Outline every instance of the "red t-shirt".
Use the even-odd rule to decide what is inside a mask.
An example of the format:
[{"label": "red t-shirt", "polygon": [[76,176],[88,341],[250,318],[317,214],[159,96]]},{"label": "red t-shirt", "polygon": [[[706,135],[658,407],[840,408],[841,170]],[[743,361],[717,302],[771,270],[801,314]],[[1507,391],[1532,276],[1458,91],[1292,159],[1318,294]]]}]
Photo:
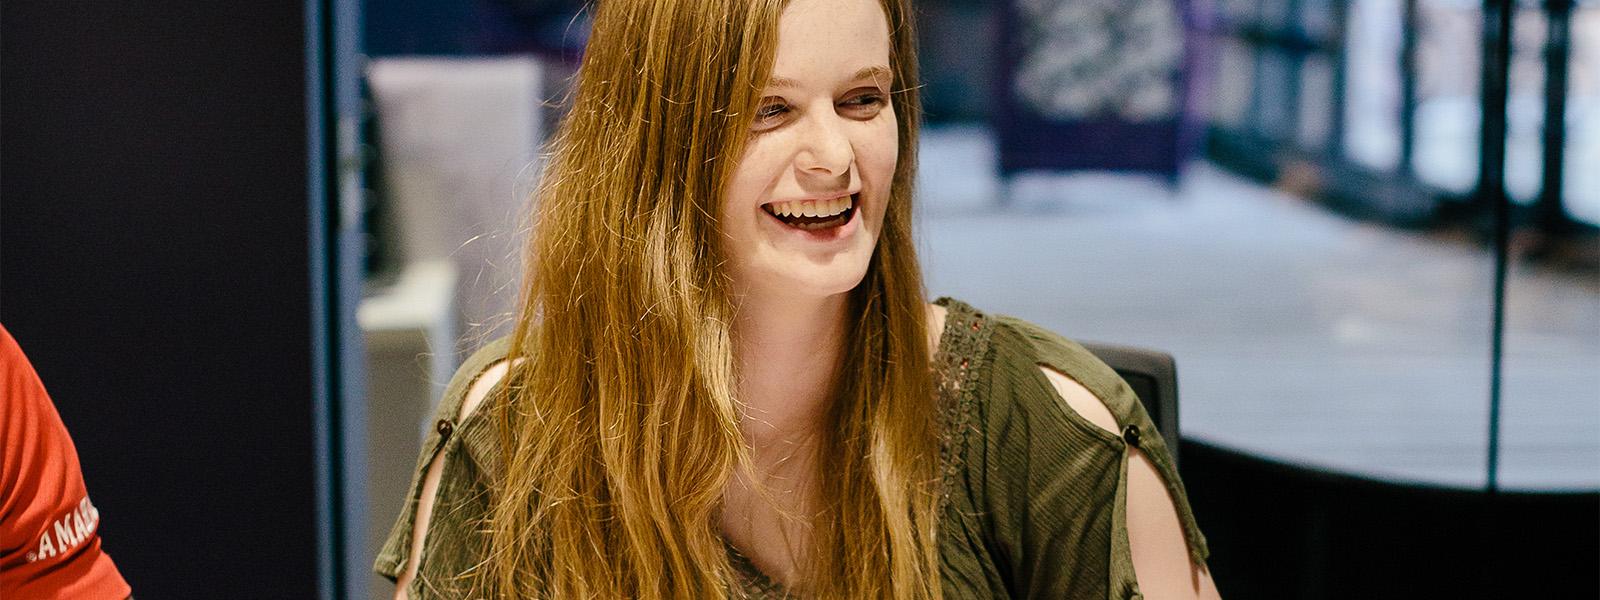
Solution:
[{"label": "red t-shirt", "polygon": [[102,551],[98,528],[100,514],[88,498],[74,445],[34,369],[9,333],[0,325],[0,599],[125,599],[131,592],[109,556]]}]

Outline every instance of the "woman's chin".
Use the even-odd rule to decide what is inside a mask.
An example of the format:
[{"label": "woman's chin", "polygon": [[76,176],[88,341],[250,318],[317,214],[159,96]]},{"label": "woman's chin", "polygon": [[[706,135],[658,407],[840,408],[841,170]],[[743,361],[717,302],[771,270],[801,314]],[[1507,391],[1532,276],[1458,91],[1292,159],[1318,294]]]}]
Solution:
[{"label": "woman's chin", "polygon": [[772,296],[797,299],[808,298],[821,299],[847,293],[859,285],[864,278],[867,264],[863,262],[859,264],[842,264],[820,265],[809,264],[789,265],[785,268],[771,269],[762,274],[756,287]]}]

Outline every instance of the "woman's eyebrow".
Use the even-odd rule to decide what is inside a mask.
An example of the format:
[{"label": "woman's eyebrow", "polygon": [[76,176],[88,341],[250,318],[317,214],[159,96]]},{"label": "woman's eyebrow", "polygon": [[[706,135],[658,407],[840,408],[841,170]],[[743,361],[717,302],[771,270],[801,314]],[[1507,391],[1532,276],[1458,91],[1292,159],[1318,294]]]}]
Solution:
[{"label": "woman's eyebrow", "polygon": [[[892,72],[886,65],[873,65],[861,69],[855,72],[847,81],[853,82],[870,79],[875,80],[881,78],[893,81]],[[800,87],[799,81],[784,77],[772,77],[768,84],[768,88],[789,88]]]},{"label": "woman's eyebrow", "polygon": [[889,67],[881,65],[874,65],[860,69],[852,76],[851,81],[859,81],[869,79],[876,80],[880,78],[886,79],[892,82],[893,78],[892,73]]}]

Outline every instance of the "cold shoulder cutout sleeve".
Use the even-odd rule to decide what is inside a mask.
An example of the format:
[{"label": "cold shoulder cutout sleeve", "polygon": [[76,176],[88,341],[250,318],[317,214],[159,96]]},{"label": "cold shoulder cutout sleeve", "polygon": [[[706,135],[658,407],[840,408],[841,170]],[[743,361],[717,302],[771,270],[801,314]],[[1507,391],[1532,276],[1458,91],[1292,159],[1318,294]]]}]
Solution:
[{"label": "cold shoulder cutout sleeve", "polygon": [[[1170,452],[1135,394],[1112,369],[1074,342],[1020,319],[995,315],[987,376],[980,382],[976,420],[981,442],[969,445],[967,468],[983,473],[977,507],[987,517],[1012,598],[1141,598],[1129,545],[1127,511],[1129,457],[1136,448],[1149,459],[1166,486],[1180,520],[1190,559],[1202,567],[1208,555],[1207,544],[1195,521]],[[1040,367],[1056,371],[1094,395],[1114,417],[1119,429],[1111,431],[1070,407]]]},{"label": "cold shoulder cutout sleeve", "polygon": [[486,403],[465,416],[460,413],[468,391],[486,369],[505,358],[510,346],[510,337],[492,341],[470,356],[452,377],[445,390],[422,445],[407,500],[375,562],[374,572],[396,581],[412,559],[421,506],[430,467],[438,466],[437,487],[432,490],[431,510],[424,510],[419,568],[408,586],[408,598],[463,597],[467,583],[464,577],[482,551],[481,521],[487,516],[489,487],[497,455],[495,435],[487,416],[492,408]]},{"label": "cold shoulder cutout sleeve", "polygon": [[[1128,511],[1130,458],[1142,455],[1150,464],[1138,463],[1141,475],[1152,466],[1168,491],[1192,563],[1203,566],[1208,553],[1168,450],[1137,398],[1117,374],[1076,343],[1021,320],[983,313],[953,299],[940,299],[948,311],[935,358],[941,419],[942,517],[938,534],[945,598],[1142,599],[1130,548]],[[419,519],[426,523],[416,577],[406,586],[409,599],[468,597],[466,575],[483,560],[488,499],[499,456],[486,405],[456,423],[462,401],[479,374],[506,355],[509,344],[499,340],[474,355],[452,379],[424,444],[409,498],[375,566],[379,573],[396,579],[410,560]],[[1120,426],[1110,431],[1074,410],[1041,366],[1072,381],[1075,406],[1088,406],[1084,392],[1098,400]],[[440,473],[431,516],[418,516],[428,467],[438,462]],[[759,587],[739,590],[733,597],[780,598],[783,592]],[[1129,426],[1140,433],[1130,437],[1120,433]],[[1103,412],[1090,416],[1106,423]]]}]

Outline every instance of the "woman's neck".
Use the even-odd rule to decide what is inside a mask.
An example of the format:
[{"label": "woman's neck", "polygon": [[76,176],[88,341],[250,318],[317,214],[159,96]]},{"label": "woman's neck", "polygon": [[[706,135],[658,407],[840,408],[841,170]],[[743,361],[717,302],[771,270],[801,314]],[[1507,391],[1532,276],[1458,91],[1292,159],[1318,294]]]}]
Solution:
[{"label": "woman's neck", "polygon": [[816,429],[835,396],[838,366],[844,343],[848,294],[823,297],[783,297],[751,293],[743,296],[734,330],[735,355],[739,378],[738,398],[745,406],[741,427],[760,461],[762,455],[779,448],[805,442]]}]

